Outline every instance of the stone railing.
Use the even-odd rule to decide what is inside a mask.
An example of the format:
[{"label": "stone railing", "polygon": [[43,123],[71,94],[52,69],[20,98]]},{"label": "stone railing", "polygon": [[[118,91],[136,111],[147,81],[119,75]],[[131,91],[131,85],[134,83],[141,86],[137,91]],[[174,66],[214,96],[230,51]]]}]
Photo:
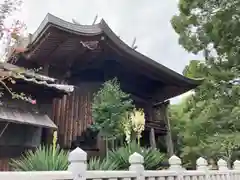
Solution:
[{"label": "stone railing", "polygon": [[144,159],[140,154],[136,153],[132,154],[129,158],[130,167],[128,171],[91,171],[87,170],[87,153],[80,149],[81,148],[77,148],[69,154],[69,160],[70,164],[67,171],[56,171],[26,172],[0,172],[0,180],[119,180],[129,180],[133,179],[140,180],[199,180],[240,180],[240,161],[234,161],[234,168],[230,170],[227,166],[227,162],[221,159],[218,162],[218,170],[209,170],[207,161],[203,158],[199,158],[196,162],[197,166],[196,170],[186,170],[182,167],[181,163],[181,159],[176,156],[172,156],[169,160],[170,167],[166,170],[145,170],[143,165]]}]

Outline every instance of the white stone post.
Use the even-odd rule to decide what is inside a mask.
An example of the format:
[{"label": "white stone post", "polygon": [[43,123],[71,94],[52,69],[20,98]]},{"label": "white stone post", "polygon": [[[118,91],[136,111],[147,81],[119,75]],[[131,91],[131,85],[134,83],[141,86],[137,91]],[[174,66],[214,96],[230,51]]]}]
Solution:
[{"label": "white stone post", "polygon": [[229,170],[228,167],[227,161],[223,160],[224,159],[219,159],[219,161],[217,163],[219,171],[224,171],[225,174],[226,172],[226,178],[227,180],[231,180],[232,178],[231,179],[232,176],[231,171],[227,171]]},{"label": "white stone post", "polygon": [[[177,172],[177,176],[176,179],[181,180],[185,179],[183,177],[183,171],[185,170],[182,166],[182,162],[180,158],[175,155],[174,155],[170,157],[168,161],[169,161],[169,165],[170,165],[168,169],[168,170],[172,171],[176,171]],[[168,178],[169,180],[173,180],[175,179],[174,176],[169,176]]]},{"label": "white stone post", "polygon": [[175,155],[172,155],[174,156],[170,157],[168,161],[169,161],[169,166],[170,164],[169,169],[170,170],[177,171],[181,170],[185,170],[182,168],[182,162],[180,158]]},{"label": "white stone post", "polygon": [[219,171],[220,170],[225,170],[223,171],[228,170],[227,163],[225,160],[221,159],[219,159],[217,163]]},{"label": "white stone post", "polygon": [[235,160],[237,161],[234,161],[234,168],[233,166],[234,170],[240,170],[240,161],[239,160]]},{"label": "white stone post", "polygon": [[[239,160],[235,160],[237,161],[234,161],[234,164],[233,169],[238,171],[239,173],[240,169],[240,161]],[[233,180],[235,178],[236,179],[240,179],[240,175],[239,174],[235,174]]]},{"label": "white stone post", "polygon": [[129,167],[129,171],[135,171],[137,174],[137,180],[144,180],[145,178],[143,172],[144,174],[144,165],[143,167],[144,160],[143,156],[135,152],[136,153],[134,153],[130,156],[129,157],[129,161],[130,165]]},{"label": "white stone post", "polygon": [[206,180],[210,180],[209,169],[207,160],[201,157],[197,159],[196,163],[197,167],[196,166],[197,171],[204,171],[205,173],[205,178]]},{"label": "white stone post", "polygon": [[196,162],[197,168],[197,170],[210,170],[208,168],[208,164],[207,160],[201,157],[199,158],[198,158]]},{"label": "white stone post", "polygon": [[86,164],[87,158],[87,153],[80,148],[77,147],[76,149],[69,153],[68,162],[69,160],[70,164],[68,167],[68,171],[72,172],[74,177],[74,180],[86,180],[87,162]]}]

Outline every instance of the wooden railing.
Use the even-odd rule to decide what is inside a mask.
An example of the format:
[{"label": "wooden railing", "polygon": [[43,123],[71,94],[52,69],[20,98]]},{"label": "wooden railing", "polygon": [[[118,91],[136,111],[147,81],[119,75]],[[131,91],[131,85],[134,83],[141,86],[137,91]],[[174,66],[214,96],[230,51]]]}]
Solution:
[{"label": "wooden railing", "polygon": [[19,172],[0,172],[0,180],[121,180],[146,180],[144,179],[151,180],[240,180],[240,161],[235,161],[233,170],[228,169],[226,161],[220,159],[218,162],[218,170],[209,170],[207,162],[204,158],[200,158],[196,161],[197,166],[196,170],[185,170],[181,165],[181,159],[176,156],[172,156],[169,160],[170,167],[166,170],[157,170],[155,171],[145,170],[143,165],[144,159],[140,154],[136,153],[132,154],[129,158],[130,167],[128,171],[91,171],[87,170],[87,154],[81,148],[77,148],[69,154],[69,160],[70,164],[67,171],[59,171]]}]

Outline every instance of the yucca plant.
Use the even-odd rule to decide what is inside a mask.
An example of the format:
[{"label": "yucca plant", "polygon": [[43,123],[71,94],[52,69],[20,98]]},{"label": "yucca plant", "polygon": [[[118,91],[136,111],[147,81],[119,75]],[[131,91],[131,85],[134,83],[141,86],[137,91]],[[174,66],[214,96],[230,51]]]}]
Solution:
[{"label": "yucca plant", "polygon": [[54,148],[51,144],[50,146],[42,146],[38,147],[35,151],[30,150],[25,153],[20,159],[16,160],[12,159],[10,163],[11,168],[16,171],[50,171],[67,170],[68,166],[68,152],[63,150],[58,147]]},{"label": "yucca plant", "polygon": [[108,152],[108,160],[117,165],[117,169],[120,170],[124,170],[129,168],[129,164],[130,165],[128,160],[130,155],[131,155],[135,152],[139,153],[140,154],[144,157],[144,165],[145,169],[150,170],[154,170],[158,168],[159,168],[160,163],[165,159],[165,154],[161,152],[157,149],[153,148],[149,148],[141,147],[135,142],[130,142],[132,143],[127,144],[123,147],[117,148],[119,149],[113,150]]},{"label": "yucca plant", "polygon": [[88,170],[118,170],[118,164],[115,162],[114,162],[107,158],[101,159],[98,157],[94,157],[90,159],[88,163]]},{"label": "yucca plant", "polygon": [[42,146],[38,147],[35,151],[31,150],[28,151],[17,160],[12,159],[10,163],[11,168],[16,171],[50,171],[67,170],[68,166],[68,152],[63,150],[58,146],[57,145],[57,131],[55,131],[53,135],[53,141],[52,145],[48,146]]}]

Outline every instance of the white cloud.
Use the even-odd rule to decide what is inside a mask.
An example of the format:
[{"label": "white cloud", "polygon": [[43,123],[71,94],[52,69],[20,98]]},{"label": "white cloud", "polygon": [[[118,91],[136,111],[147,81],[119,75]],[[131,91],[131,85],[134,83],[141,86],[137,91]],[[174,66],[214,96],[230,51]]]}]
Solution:
[{"label": "white cloud", "polygon": [[171,27],[170,20],[173,15],[177,13],[177,4],[176,0],[161,1],[157,0],[114,0],[116,1],[108,0],[73,0],[69,1],[65,0],[53,0],[49,1],[45,0],[40,1],[36,0],[25,0],[25,3],[23,7],[23,18],[27,24],[29,31],[33,32],[41,22],[47,13],[49,12],[57,16],[69,21],[73,18],[84,24],[91,24],[96,14],[98,14],[99,18],[104,18],[110,26],[126,43],[131,44],[134,37],[137,37],[137,42],[138,48],[137,50],[174,70],[181,73],[184,67],[190,59],[197,58],[184,51],[184,49],[178,45],[178,36]]}]

